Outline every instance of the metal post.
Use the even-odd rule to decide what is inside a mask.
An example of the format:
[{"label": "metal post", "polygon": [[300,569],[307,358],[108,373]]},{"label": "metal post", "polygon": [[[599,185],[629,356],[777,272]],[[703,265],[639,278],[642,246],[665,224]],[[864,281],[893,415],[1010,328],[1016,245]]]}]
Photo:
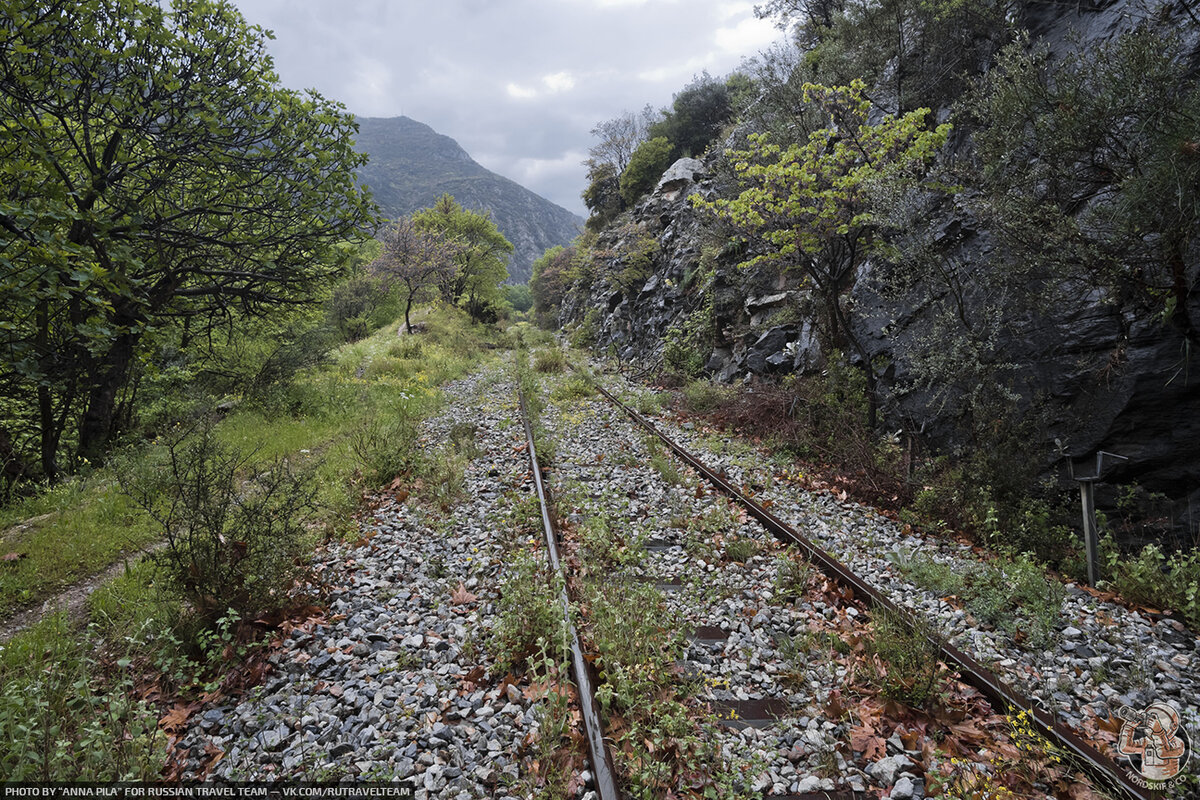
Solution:
[{"label": "metal post", "polygon": [[1095,586],[1100,574],[1100,568],[1098,548],[1097,522],[1095,513],[1094,480],[1086,479],[1080,481],[1084,538],[1086,554],[1088,581],[1091,586]]}]

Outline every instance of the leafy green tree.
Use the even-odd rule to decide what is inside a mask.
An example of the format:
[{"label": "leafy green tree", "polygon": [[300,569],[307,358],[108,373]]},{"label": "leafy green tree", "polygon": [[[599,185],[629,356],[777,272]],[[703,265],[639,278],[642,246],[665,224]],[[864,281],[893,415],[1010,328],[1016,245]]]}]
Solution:
[{"label": "leafy green tree", "polygon": [[528,284],[515,284],[506,286],[504,295],[505,299],[512,307],[516,311],[522,313],[529,311],[533,306],[533,298],[531,290]]},{"label": "leafy green tree", "polygon": [[574,280],[577,249],[573,246],[556,246],[549,249],[533,263],[530,287],[533,298],[533,307],[540,325],[548,327],[556,323],[559,309],[564,297]]},{"label": "leafy green tree", "polygon": [[189,319],[193,337],[235,318],[318,301],[342,268],[334,247],[374,221],[374,207],[353,177],[364,158],[353,151],[354,121],[334,102],[281,89],[265,48],[267,33],[249,25],[229,3],[212,0],[179,0],[168,10],[144,0],[9,0],[0,7],[0,251],[0,382],[18,421],[36,429],[43,474],[55,479],[63,431],[74,421],[78,453],[89,459],[99,458],[118,430],[132,398],[124,396],[136,358],[151,331]]},{"label": "leafy green tree", "polygon": [[475,212],[463,208],[448,194],[444,194],[432,207],[416,212],[412,218],[415,228],[453,242],[455,246],[453,258],[455,269],[447,272],[440,286],[444,298],[455,304],[463,304],[474,319],[478,320],[487,314],[490,306],[501,297],[500,285],[508,278],[507,261],[514,248],[502,234],[488,214]]},{"label": "leafy green tree", "polygon": [[672,162],[673,147],[667,138],[659,136],[643,142],[634,153],[627,168],[620,176],[620,195],[626,206],[631,206],[655,185]]},{"label": "leafy green tree", "polygon": [[769,262],[800,273],[819,300],[825,315],[825,332],[830,348],[850,348],[861,360],[866,378],[872,426],[875,421],[875,373],[865,348],[852,331],[843,297],[853,284],[863,260],[884,248],[885,221],[875,210],[875,191],[883,181],[919,180],[949,132],[949,124],[929,130],[925,122],[930,110],[924,108],[898,117],[886,116],[877,124],[869,124],[870,102],[864,97],[865,85],[859,80],[848,86],[830,87],[812,84],[805,86],[806,100],[818,104],[828,119],[827,126],[813,133],[805,143],[783,147],[763,135],[750,136],[750,149],[727,154],[743,188],[737,198],[706,201],[696,196],[692,202],[717,214],[743,239],[759,238],[766,250],[744,262],[743,266]]},{"label": "leafy green tree", "polygon": [[662,119],[649,127],[649,137],[664,137],[672,144],[671,159],[687,156],[700,157],[722,129],[734,117],[728,83],[714,79],[706,72],[698,76],[674,97],[671,110],[664,113]]}]

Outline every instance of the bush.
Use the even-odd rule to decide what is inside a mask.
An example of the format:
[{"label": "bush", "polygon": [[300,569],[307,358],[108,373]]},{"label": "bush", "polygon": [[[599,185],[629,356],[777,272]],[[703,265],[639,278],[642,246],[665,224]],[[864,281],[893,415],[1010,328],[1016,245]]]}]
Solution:
[{"label": "bush", "polygon": [[390,419],[382,419],[377,415],[372,415],[362,422],[350,435],[350,445],[361,466],[365,478],[373,485],[382,485],[396,477],[414,474],[421,464],[422,452],[417,445],[418,430],[415,419],[403,412]]},{"label": "bush", "polygon": [[901,614],[879,608],[872,615],[872,639],[869,646],[875,669],[874,680],[883,696],[914,708],[926,708],[939,695],[944,670],[939,662],[941,654],[941,638],[933,628],[921,618],[908,619]]},{"label": "bush", "polygon": [[684,404],[689,411],[701,413],[713,411],[734,397],[737,390],[705,380],[697,380],[686,385],[683,390]]},{"label": "bush", "polygon": [[589,348],[595,345],[597,338],[600,321],[600,314],[597,308],[590,308],[581,322],[570,335],[570,344],[577,348]]},{"label": "bush", "polygon": [[566,360],[562,350],[556,347],[552,347],[541,351],[536,356],[534,362],[534,370],[540,373],[559,373],[563,372],[566,366]]},{"label": "bush", "polygon": [[1167,557],[1156,544],[1146,545],[1135,558],[1124,559],[1110,539],[1106,539],[1104,549],[1112,585],[1129,602],[1178,611],[1194,629],[1200,626],[1200,551],[1179,552]]},{"label": "bush", "polygon": [[620,194],[623,201],[627,206],[632,206],[641,197],[653,188],[667,169],[671,165],[673,148],[669,140],[664,137],[655,137],[641,143],[633,153],[625,170],[620,177]]},{"label": "bush", "polygon": [[245,614],[281,606],[292,581],[299,573],[308,546],[305,522],[315,511],[316,489],[311,470],[297,471],[283,458],[264,464],[253,463],[253,453],[242,453],[218,441],[212,427],[204,424],[199,429],[169,439],[158,453],[139,460],[126,460],[117,470],[123,490],[161,526],[167,546],[154,556],[176,588],[192,602],[202,620],[210,624],[229,608]]},{"label": "bush", "polygon": [[330,325],[336,330],[343,341],[352,342],[362,338],[377,327],[375,313],[388,298],[388,293],[377,278],[365,275],[352,278],[334,288],[327,307],[327,317]]}]

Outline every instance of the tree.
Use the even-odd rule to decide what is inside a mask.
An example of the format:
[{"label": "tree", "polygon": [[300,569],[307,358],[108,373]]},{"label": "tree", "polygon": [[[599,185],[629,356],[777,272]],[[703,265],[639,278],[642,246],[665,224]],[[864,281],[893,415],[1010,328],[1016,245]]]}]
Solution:
[{"label": "tree", "polygon": [[589,159],[585,164],[588,168],[588,186],[582,194],[582,198],[591,213],[586,223],[587,228],[597,231],[607,225],[625,209],[620,190],[620,174],[612,164]]},{"label": "tree", "polygon": [[768,262],[799,271],[819,299],[825,313],[824,329],[830,346],[850,348],[861,360],[866,379],[872,426],[876,420],[876,376],[867,351],[854,334],[841,296],[850,288],[864,259],[884,247],[883,220],[874,211],[874,190],[882,181],[918,180],[949,133],[949,124],[930,130],[926,127],[927,108],[908,113],[901,117],[885,116],[877,126],[867,123],[871,103],[864,98],[865,84],[856,80],[850,86],[829,87],[812,84],[805,86],[805,101],[819,104],[829,123],[812,134],[806,143],[780,147],[764,135],[750,136],[750,150],[728,153],[743,189],[737,198],[707,201],[695,196],[693,202],[731,224],[741,238],[760,237],[767,251],[748,260],[742,266]]},{"label": "tree", "polygon": [[671,159],[687,156],[700,157],[725,126],[733,117],[733,107],[730,101],[729,88],[725,82],[717,81],[706,72],[696,77],[682,90],[674,96],[671,110],[664,113],[661,120],[650,126],[648,136],[653,137],[664,137],[672,144]]},{"label": "tree", "polygon": [[648,103],[639,114],[626,111],[619,117],[597,124],[590,132],[592,136],[596,137],[600,140],[589,149],[589,161],[584,163],[609,164],[618,175],[625,170],[633,153],[647,137],[648,130],[658,115]]},{"label": "tree", "polygon": [[454,242],[456,246],[453,258],[456,269],[446,275],[441,285],[443,296],[454,304],[464,303],[472,318],[478,320],[483,318],[491,304],[500,297],[499,285],[508,278],[507,261],[514,247],[500,232],[488,214],[466,210],[448,194],[444,194],[432,207],[416,212],[412,217],[415,228]]},{"label": "tree", "polygon": [[144,0],[9,0],[0,11],[0,231],[0,309],[0,379],[19,419],[37,429],[42,470],[48,479],[57,477],[61,435],[76,420],[78,454],[91,460],[100,456],[120,427],[131,369],[148,332],[186,318],[194,335],[242,314],[262,315],[277,308],[315,302],[341,270],[333,247],[374,222],[374,208],[353,174],[365,158],[353,151],[354,119],[315,93],[305,96],[280,88],[265,47],[267,33],[248,25],[228,2],[178,0],[169,11]]},{"label": "tree", "polygon": [[368,268],[387,284],[398,281],[405,289],[405,303],[404,316],[406,331],[412,333],[410,314],[414,301],[422,292],[444,285],[454,277],[457,269],[456,261],[461,245],[447,236],[419,228],[412,219],[401,219],[388,226],[380,237],[381,249],[379,256]]},{"label": "tree", "polygon": [[625,206],[631,206],[655,185],[672,162],[673,149],[669,140],[664,137],[656,137],[642,143],[634,153],[627,168],[620,177],[620,194]]},{"label": "tree", "polygon": [[533,263],[530,287],[533,297],[533,306],[540,325],[548,326],[556,322],[556,318],[563,299],[573,280],[574,263],[577,255],[577,249],[573,245],[552,247]]}]

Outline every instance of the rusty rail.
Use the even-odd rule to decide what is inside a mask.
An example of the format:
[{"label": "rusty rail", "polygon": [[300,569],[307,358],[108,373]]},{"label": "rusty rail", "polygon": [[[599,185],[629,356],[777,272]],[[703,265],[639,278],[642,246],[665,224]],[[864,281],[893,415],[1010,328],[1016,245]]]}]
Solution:
[{"label": "rusty rail", "polygon": [[[1135,783],[1127,772],[1114,761],[1057,719],[1050,712],[1017,691],[961,650],[945,641],[937,641],[945,660],[959,671],[961,680],[979,690],[997,709],[1021,709],[1029,711],[1035,726],[1041,734],[1075,758],[1094,779],[1137,800],[1153,800],[1160,795]],[[599,392],[636,423],[658,438],[685,462],[721,491],[732,498],[780,540],[797,545],[824,573],[863,598],[871,606],[887,610],[911,620],[911,612],[899,607],[814,543],[727,481],[724,475],[711,468],[662,432],[652,423],[622,402],[592,378],[592,383]]]},{"label": "rusty rail", "polygon": [[[620,800],[621,796],[617,788],[612,759],[605,739],[588,664],[572,619],[570,601],[564,584],[559,596],[569,640],[572,671],[578,694],[582,720],[585,730],[596,793],[600,800]],[[541,511],[544,534],[551,567],[556,574],[563,575],[557,544],[557,534],[536,452],[533,430],[527,413],[524,394],[518,389],[518,398],[527,441],[531,468]]]}]

